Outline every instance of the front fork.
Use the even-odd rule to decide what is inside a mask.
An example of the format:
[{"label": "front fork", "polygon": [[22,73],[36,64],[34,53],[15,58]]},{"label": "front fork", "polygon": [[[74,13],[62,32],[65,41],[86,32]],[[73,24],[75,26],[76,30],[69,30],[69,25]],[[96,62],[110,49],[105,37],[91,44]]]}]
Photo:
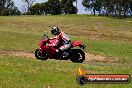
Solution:
[{"label": "front fork", "polygon": [[43,51],[42,48],[39,48],[39,52],[42,54]]}]

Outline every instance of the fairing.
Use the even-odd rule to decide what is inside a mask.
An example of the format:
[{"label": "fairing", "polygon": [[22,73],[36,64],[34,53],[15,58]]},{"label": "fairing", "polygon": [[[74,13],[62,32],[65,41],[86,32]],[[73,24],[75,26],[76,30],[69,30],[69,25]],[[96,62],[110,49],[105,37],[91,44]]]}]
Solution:
[{"label": "fairing", "polygon": [[72,45],[73,47],[81,45],[83,43],[80,41],[75,41],[77,42],[73,42]]}]

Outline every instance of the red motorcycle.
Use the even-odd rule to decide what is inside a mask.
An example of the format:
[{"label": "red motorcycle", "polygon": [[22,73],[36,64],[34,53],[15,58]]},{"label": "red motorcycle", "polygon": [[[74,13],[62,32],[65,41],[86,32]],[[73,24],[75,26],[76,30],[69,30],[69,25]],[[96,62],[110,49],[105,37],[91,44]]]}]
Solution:
[{"label": "red motorcycle", "polygon": [[[40,40],[39,44],[39,48],[35,50],[35,57],[40,60],[47,60],[48,58],[51,59],[67,60],[70,59],[72,62],[81,63],[85,60],[85,53],[81,50],[82,49],[85,49],[86,45],[85,47],[82,42],[78,41],[74,42],[73,41],[70,48],[60,53],[58,53],[57,54],[56,49],[61,46],[63,45],[61,44],[60,43],[58,47],[47,46],[47,44],[51,44],[55,42],[56,38],[50,38],[49,40],[48,35],[48,33],[45,33],[42,39],[43,40]],[[69,54],[68,55],[67,57],[62,57],[62,56],[65,52]],[[81,48],[81,49],[73,49],[74,47],[78,46]]]}]

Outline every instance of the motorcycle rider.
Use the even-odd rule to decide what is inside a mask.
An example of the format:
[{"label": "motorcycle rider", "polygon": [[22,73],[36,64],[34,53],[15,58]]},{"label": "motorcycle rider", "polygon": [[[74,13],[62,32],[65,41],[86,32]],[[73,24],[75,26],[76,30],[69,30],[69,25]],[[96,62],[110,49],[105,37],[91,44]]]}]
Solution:
[{"label": "motorcycle rider", "polygon": [[52,27],[51,32],[54,36],[55,34],[56,39],[55,43],[51,44],[48,44],[48,46],[53,46],[54,47],[58,46],[58,44],[62,43],[63,45],[57,49],[56,50],[57,53],[62,53],[63,52],[62,56],[64,58],[68,56],[70,54],[66,52],[64,52],[62,51],[64,51],[70,48],[71,44],[71,42],[69,36],[68,36],[63,32],[60,31],[58,27]]}]

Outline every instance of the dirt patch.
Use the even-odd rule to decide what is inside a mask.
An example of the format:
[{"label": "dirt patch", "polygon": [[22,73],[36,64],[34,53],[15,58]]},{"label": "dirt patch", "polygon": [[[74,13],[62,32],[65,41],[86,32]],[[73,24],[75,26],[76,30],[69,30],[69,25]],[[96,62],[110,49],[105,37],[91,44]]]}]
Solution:
[{"label": "dirt patch", "polygon": [[[86,53],[85,52],[86,60],[84,61],[89,61],[87,62],[92,61],[100,62],[109,63],[114,63],[119,62],[119,59],[118,58],[108,57],[94,54]],[[0,52],[0,56],[6,56],[4,55],[11,56],[17,56],[24,57],[35,58],[34,53],[25,52],[19,51],[12,51],[8,52]]]},{"label": "dirt patch", "polygon": [[86,53],[85,55],[86,57],[86,61],[94,61],[99,62],[110,63],[114,63],[119,62],[119,59],[117,58],[110,57],[99,55]]},{"label": "dirt patch", "polygon": [[35,58],[34,53],[30,53],[22,52],[12,52],[8,55],[14,56],[18,56],[25,57]]},{"label": "dirt patch", "polygon": [[19,51],[11,51],[9,52],[0,52],[0,56],[7,56],[5,55],[10,56],[15,56],[26,57],[35,58],[34,55],[34,53],[25,52]]}]

